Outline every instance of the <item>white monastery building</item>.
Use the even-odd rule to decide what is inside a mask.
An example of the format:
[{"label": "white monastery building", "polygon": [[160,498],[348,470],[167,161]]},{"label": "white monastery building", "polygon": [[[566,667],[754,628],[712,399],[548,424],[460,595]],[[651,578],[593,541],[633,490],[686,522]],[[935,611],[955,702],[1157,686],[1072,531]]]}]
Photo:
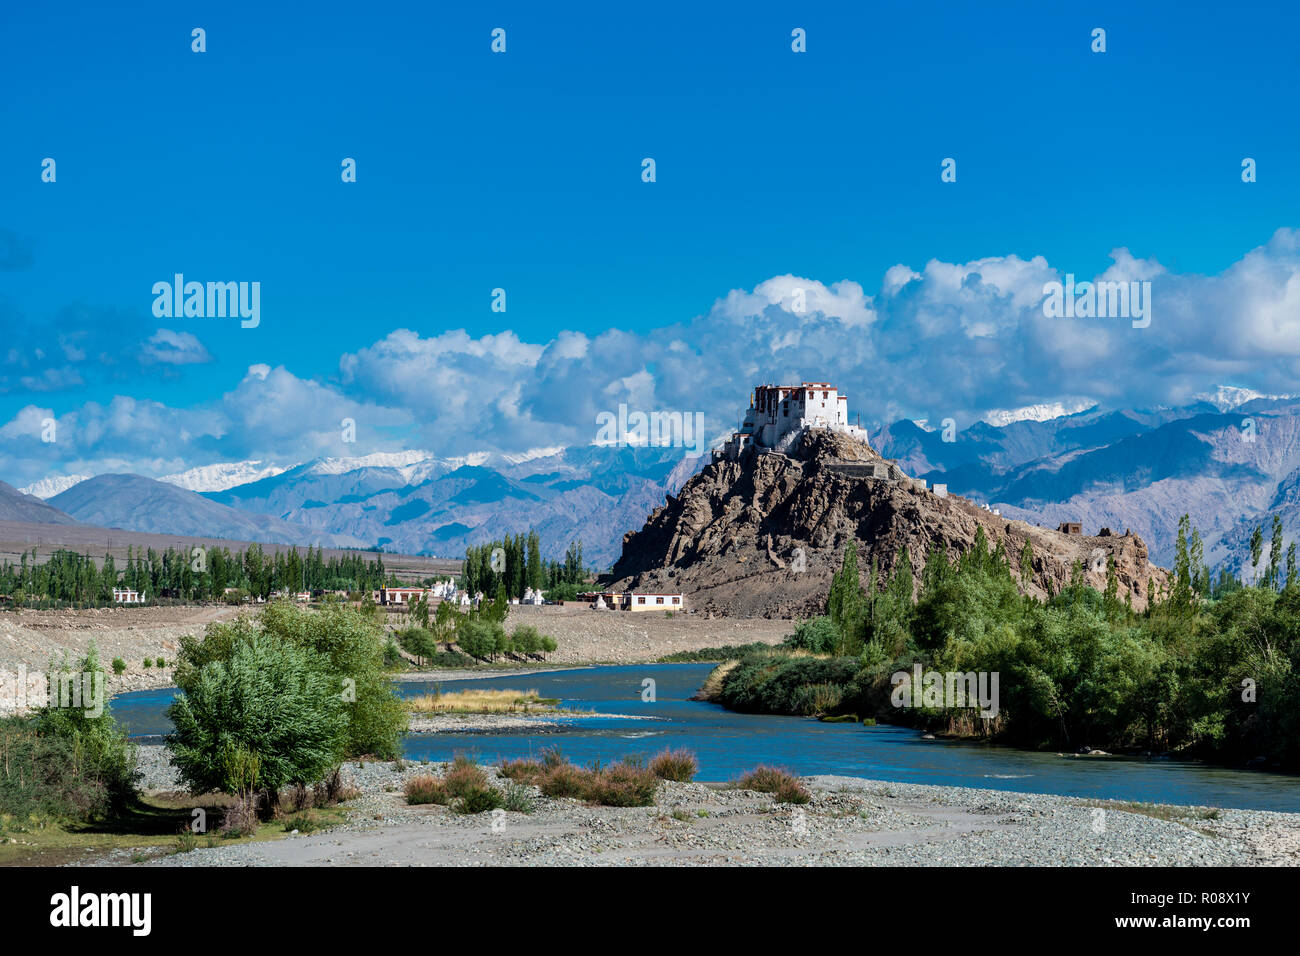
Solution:
[{"label": "white monastery building", "polygon": [[808,428],[821,428],[846,434],[864,442],[868,439],[866,430],[848,422],[847,396],[840,394],[836,386],[822,382],[804,382],[797,386],[761,385],[755,388],[741,427],[724,444],[720,456],[733,461],[750,448],[786,449],[799,433]]}]

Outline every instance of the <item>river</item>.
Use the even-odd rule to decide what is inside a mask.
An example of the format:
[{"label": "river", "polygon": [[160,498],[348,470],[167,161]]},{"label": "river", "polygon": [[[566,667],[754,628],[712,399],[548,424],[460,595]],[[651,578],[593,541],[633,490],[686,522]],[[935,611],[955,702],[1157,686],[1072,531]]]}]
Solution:
[{"label": "river", "polygon": [[[925,739],[915,730],[889,726],[825,723],[808,718],[739,714],[710,703],[690,700],[714,665],[693,663],[591,667],[521,676],[439,682],[444,692],[470,688],[534,689],[543,697],[559,698],[563,708],[628,717],[565,716],[559,728],[490,733],[407,734],[404,747],[408,759],[448,760],[459,751],[486,761],[533,755],[556,746],[574,762],[613,761],[626,754],[652,755],[665,747],[690,749],[700,761],[699,780],[726,781],[761,763],[779,765],[801,775],[835,774],[911,783],[959,786],[1094,798],[1300,812],[1300,777],[1216,767],[1194,762],[1132,758],[1068,758],[989,745]],[[123,694],[112,700],[113,713],[135,738],[150,739],[171,730],[164,712],[175,692],[171,688]],[[430,692],[433,684],[405,682],[396,685],[404,696]],[[647,677],[654,681],[654,701],[642,700]]]}]

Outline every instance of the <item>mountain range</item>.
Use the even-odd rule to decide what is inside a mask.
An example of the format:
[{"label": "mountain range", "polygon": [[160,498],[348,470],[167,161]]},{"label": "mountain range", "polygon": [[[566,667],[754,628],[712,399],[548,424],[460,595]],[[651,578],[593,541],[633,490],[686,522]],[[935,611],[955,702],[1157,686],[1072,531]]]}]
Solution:
[{"label": "mountain range", "polygon": [[[137,476],[101,476],[63,486],[66,480],[53,476],[30,487],[71,520],[154,532],[252,537],[289,543],[317,541],[447,557],[461,557],[465,547],[534,528],[541,534],[546,557],[560,557],[571,540],[582,539],[587,560],[604,569],[618,559],[624,534],[641,528],[649,515],[707,463],[707,458],[685,457],[681,449],[640,446],[580,446],[541,449],[510,456],[487,452],[450,459],[415,450],[278,465],[268,461],[224,463],[196,468],[155,481]],[[872,446],[909,474],[1000,510],[1004,515],[1053,528],[1061,521],[1080,521],[1089,535],[1104,527],[1141,534],[1156,565],[1172,566],[1178,518],[1187,512],[1203,537],[1207,564],[1240,571],[1247,562],[1249,535],[1257,523],[1265,526],[1266,548],[1272,512],[1283,517],[1287,544],[1300,534],[1300,397],[1262,397],[1231,388],[1179,408],[1107,411],[1096,407],[1055,416],[1051,408],[999,424],[980,422],[955,431],[902,420],[872,433]],[[29,514],[41,502],[6,486],[0,506]],[[170,496],[151,486],[160,485],[180,494]]]}]

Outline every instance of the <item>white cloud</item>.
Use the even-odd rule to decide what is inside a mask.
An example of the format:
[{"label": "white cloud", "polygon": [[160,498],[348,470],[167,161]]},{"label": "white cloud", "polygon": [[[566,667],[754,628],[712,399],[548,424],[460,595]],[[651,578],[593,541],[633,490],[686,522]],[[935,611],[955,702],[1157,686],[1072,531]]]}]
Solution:
[{"label": "white cloud", "polygon": [[[855,281],[780,275],[719,297],[705,313],[648,330],[563,331],[549,341],[530,342],[512,330],[476,337],[459,328],[430,337],[402,328],[341,359],[336,383],[301,379],[285,367],[258,363],[226,394],[184,411],[120,396],[103,406],[92,403],[60,416],[60,449],[31,450],[33,427],[34,405],[0,427],[0,454],[19,463],[17,477],[33,480],[56,471],[92,472],[79,462],[115,461],[170,471],[218,460],[300,461],[320,455],[351,456],[418,446],[445,456],[492,450],[513,454],[536,447],[589,444],[596,438],[596,416],[626,402],[632,409],[703,412],[710,435],[732,427],[754,383],[829,380],[838,383],[868,425],[906,418],[926,420],[1031,417],[1073,410],[1086,398],[1107,406],[1144,407],[1189,403],[1224,382],[1266,394],[1291,394],[1300,371],[1300,231],[1283,230],[1216,276],[1172,274],[1156,260],[1116,249],[1101,277],[1087,277],[1069,263],[1049,263],[1042,257],[992,256],[961,263],[898,264],[885,271],[874,297]],[[1042,313],[1043,284],[1065,276],[1152,282],[1151,326],[1137,330],[1125,319],[1051,319]],[[357,423],[357,445],[340,447],[340,421],[348,417]],[[196,344],[173,339],[168,347],[182,352]],[[795,311],[798,289],[803,289],[807,312]]]}]

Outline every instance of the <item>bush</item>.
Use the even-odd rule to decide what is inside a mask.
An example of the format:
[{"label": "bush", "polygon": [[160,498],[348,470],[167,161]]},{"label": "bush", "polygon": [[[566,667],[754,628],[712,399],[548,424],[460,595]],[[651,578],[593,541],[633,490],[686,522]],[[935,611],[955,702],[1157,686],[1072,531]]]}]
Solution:
[{"label": "bush", "polygon": [[588,773],[565,761],[560,765],[548,767],[537,782],[538,787],[544,795],[554,798],[585,798],[588,790]]},{"label": "bush", "polygon": [[0,814],[23,824],[32,819],[57,819],[83,822],[107,815],[112,808],[107,781],[78,765],[77,747],[73,739],[37,729],[36,721],[27,717],[7,717],[0,719]]},{"label": "bush", "polygon": [[165,667],[165,660],[162,656],[155,659],[155,664],[157,668],[161,669]]},{"label": "bush", "polygon": [[[730,709],[754,713],[773,713],[800,716],[835,709],[846,697],[846,692],[858,674],[859,664],[855,658],[819,658],[771,652],[753,654],[741,659],[723,678],[718,693],[718,700]],[[811,691],[804,688],[821,685]]]},{"label": "bush", "polygon": [[431,630],[420,627],[410,627],[398,633],[397,640],[403,650],[419,659],[422,663],[435,657],[438,653],[437,639]]},{"label": "bush", "polygon": [[423,775],[407,779],[405,786],[405,795],[408,805],[416,805],[433,804],[446,805],[451,798],[442,780],[432,775]]},{"label": "bush", "polygon": [[625,761],[607,767],[588,771],[587,786],[584,796],[588,801],[608,806],[623,807],[652,806],[660,779],[648,768]]},{"label": "bush", "polygon": [[678,782],[690,782],[698,771],[698,762],[692,753],[684,749],[673,750],[665,749],[655,756],[651,761],[649,766],[651,771],[660,779]]},{"label": "bush", "polygon": [[760,642],[755,642],[745,645],[727,645],[690,651],[676,652],[659,658],[658,663],[697,662],[719,662],[738,659],[755,652],[766,652],[771,650],[771,646]]},{"label": "bush", "polygon": [[261,797],[255,793],[248,792],[237,795],[224,812],[219,831],[224,838],[238,838],[255,834],[259,824],[258,811]]},{"label": "bush", "polygon": [[503,628],[500,623],[483,620],[473,620],[466,617],[457,630],[456,643],[463,652],[478,660],[489,660],[495,657],[500,647],[508,643]]},{"label": "bush", "polygon": [[781,782],[773,792],[775,803],[808,804],[812,797],[799,781],[792,778]]},{"label": "bush", "polygon": [[452,764],[444,775],[444,784],[448,792],[454,797],[463,798],[471,791],[488,787],[488,781],[484,770],[463,754],[459,754],[454,757]]},{"label": "bush", "polygon": [[503,807],[503,798],[499,791],[489,785],[485,784],[465,787],[454,809],[459,813],[466,814],[473,814],[490,811]]},{"label": "bush", "polygon": [[[97,712],[81,707],[47,705],[29,716],[0,718],[0,813],[24,822],[36,816],[83,822],[102,819],[125,808],[135,798],[136,770],[135,748],[112,716],[105,700]],[[80,681],[79,686],[94,695],[96,683],[102,691],[103,679],[96,647],[92,644],[85,658],[75,668],[66,662],[50,666],[50,682]]]},{"label": "bush", "polygon": [[148,658],[145,658],[142,663],[142,667],[146,670],[152,668],[152,660]]},{"label": "bush", "polygon": [[839,642],[839,632],[829,616],[822,615],[797,622],[793,633],[784,639],[784,643],[789,646],[809,651],[816,654],[829,654],[834,652]]},{"label": "bush", "polygon": [[127,666],[125,662],[122,658],[118,657],[113,659],[111,666],[114,674],[119,676],[125,672]]},{"label": "bush", "polygon": [[532,783],[540,777],[545,769],[541,763],[535,760],[521,759],[503,761],[498,768],[498,772],[508,780],[521,781],[527,783]]},{"label": "bush", "polygon": [[174,674],[175,681],[184,691],[194,672],[208,662],[228,660],[235,646],[249,643],[262,634],[316,654],[337,698],[347,698],[343,754],[348,757],[371,753],[380,759],[392,759],[400,754],[400,741],[407,725],[407,712],[392,688],[384,663],[385,642],[381,625],[353,607],[332,606],[314,610],[285,602],[276,602],[268,606],[256,621],[246,617],[210,625],[203,640],[183,636]]},{"label": "bush", "polygon": [[324,656],[265,634],[234,644],[227,660],[212,660],[179,680],[182,692],[167,710],[175,729],[167,738],[173,762],[192,792],[216,790],[239,792],[264,789],[273,795],[288,785],[318,781],[343,759],[348,737],[348,715]]},{"label": "bush", "polygon": [[521,625],[515,629],[511,638],[511,648],[514,653],[529,656],[537,654],[542,646],[541,636],[534,625]]},{"label": "bush", "polygon": [[502,807],[508,811],[530,814],[534,808],[532,795],[527,787],[511,782],[505,788],[502,795]]},{"label": "bush", "polygon": [[743,776],[733,783],[734,788],[774,794],[776,802],[803,804],[810,802],[811,796],[796,777],[782,769],[770,766],[761,765]]}]

